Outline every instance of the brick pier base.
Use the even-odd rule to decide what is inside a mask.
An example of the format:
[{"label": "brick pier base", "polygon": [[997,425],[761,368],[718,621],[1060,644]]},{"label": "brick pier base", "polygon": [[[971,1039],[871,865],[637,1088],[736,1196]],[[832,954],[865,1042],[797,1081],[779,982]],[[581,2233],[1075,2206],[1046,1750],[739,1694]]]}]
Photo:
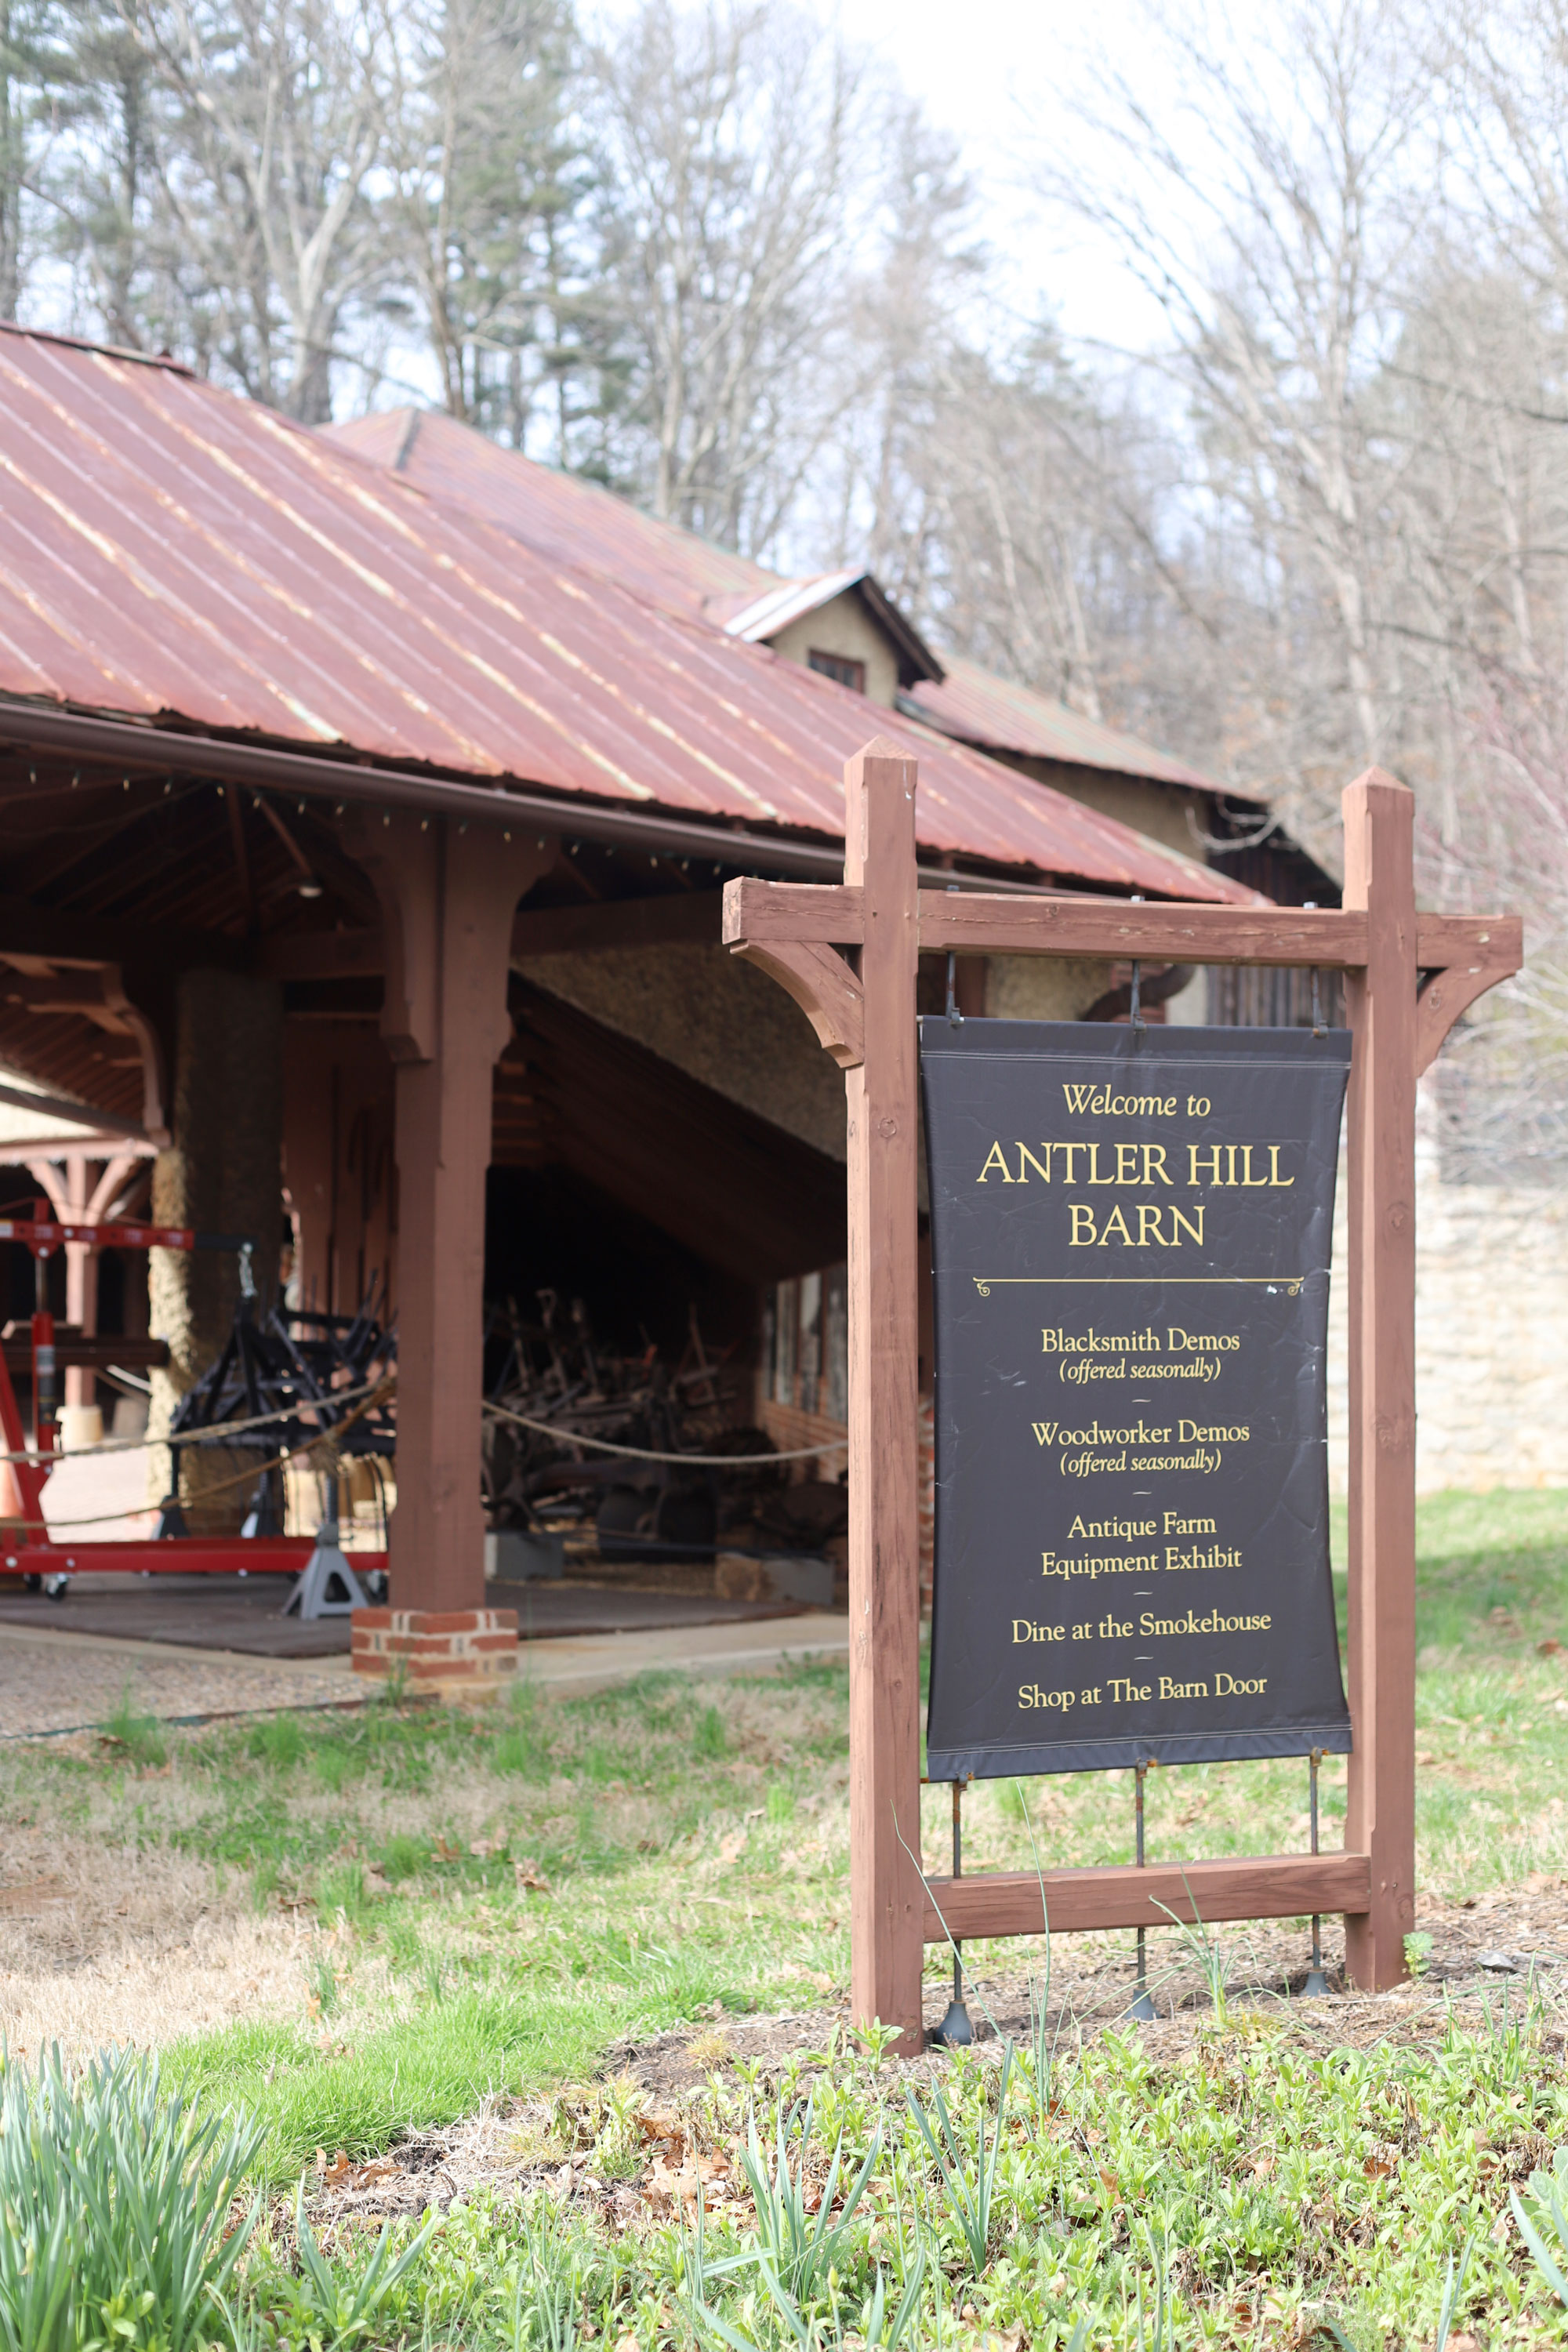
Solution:
[{"label": "brick pier base", "polygon": [[354,1611],[352,1621],[352,1666],[356,1674],[386,1679],[402,1670],[405,1688],[412,1695],[435,1695],[459,1701],[494,1696],[510,1685],[518,1669],[518,1620],[516,1611],[487,1609],[438,1612],[380,1607]]}]

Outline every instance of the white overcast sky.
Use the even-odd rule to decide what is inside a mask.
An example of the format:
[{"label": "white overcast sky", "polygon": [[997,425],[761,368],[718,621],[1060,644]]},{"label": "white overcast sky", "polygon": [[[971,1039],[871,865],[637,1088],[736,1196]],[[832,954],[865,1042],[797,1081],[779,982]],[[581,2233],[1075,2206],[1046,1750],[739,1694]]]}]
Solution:
[{"label": "white overcast sky", "polygon": [[876,50],[935,124],[958,135],[983,196],[983,221],[987,238],[1013,265],[1016,298],[1032,307],[1047,300],[1068,335],[1140,351],[1161,340],[1161,314],[1104,246],[1089,241],[1081,226],[1045,220],[1027,193],[1026,156],[1035,148],[1069,153],[1086,137],[1063,100],[1094,73],[1089,46],[1134,61],[1149,50],[1135,0],[1097,0],[1088,12],[1080,0],[838,0],[833,14],[849,39]]}]

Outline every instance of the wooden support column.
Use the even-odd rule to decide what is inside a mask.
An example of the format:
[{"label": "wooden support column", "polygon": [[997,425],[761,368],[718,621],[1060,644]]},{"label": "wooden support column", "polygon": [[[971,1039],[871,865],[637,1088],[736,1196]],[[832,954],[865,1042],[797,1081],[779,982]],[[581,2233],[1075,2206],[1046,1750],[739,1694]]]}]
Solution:
[{"label": "wooden support column", "polygon": [[853,2020],[899,2025],[903,2054],[921,2050],[924,1897],[920,1870],[917,1390],[918,1087],[915,1008],[919,907],[915,845],[916,761],[879,739],[847,765],[846,883],[862,889],[864,1062],[847,1068],[848,1294],[849,1703]]},{"label": "wooden support column", "polygon": [[1410,793],[1374,769],[1344,793],[1345,908],[1368,911],[1366,962],[1347,974],[1348,1008],[1354,1036],[1349,1104],[1349,1694],[1354,1744],[1349,1765],[1346,1848],[1370,1856],[1370,1908],[1345,1916],[1347,1969],[1362,1990],[1385,1990],[1406,1973],[1404,1939],[1415,1921],[1415,1124],[1417,1059],[1416,929],[1412,856],[1414,801]]},{"label": "wooden support column", "polygon": [[[282,990],[276,981],[213,969],[181,973],[175,987],[176,1049],[172,1143],[159,1152],[153,1168],[152,1222],[256,1236],[253,1276],[264,1298],[276,1294],[281,1224],[281,1145]],[[209,1367],[230,1336],[241,1286],[237,1255],[227,1251],[153,1249],[149,1259],[150,1328],[169,1345],[168,1367],[152,1372],[150,1501],[162,1498],[172,1475],[171,1457],[157,1444],[183,1395]],[[202,1446],[179,1449],[179,1482],[193,1534],[237,1533],[252,1490],[239,1476],[257,1457],[237,1449]]]},{"label": "wooden support column", "polygon": [[385,916],[386,980],[381,1030],[395,1066],[395,1153],[398,1174],[398,1295],[397,1502],[389,1528],[390,1598],[395,1610],[434,1612],[473,1610],[484,1601],[480,1470],[485,1180],[491,1151],[493,1067],[510,1034],[507,990],[511,921],[521,896],[555,859],[556,844],[505,838],[500,827],[398,814],[384,826],[366,825],[353,845],[376,886]]}]

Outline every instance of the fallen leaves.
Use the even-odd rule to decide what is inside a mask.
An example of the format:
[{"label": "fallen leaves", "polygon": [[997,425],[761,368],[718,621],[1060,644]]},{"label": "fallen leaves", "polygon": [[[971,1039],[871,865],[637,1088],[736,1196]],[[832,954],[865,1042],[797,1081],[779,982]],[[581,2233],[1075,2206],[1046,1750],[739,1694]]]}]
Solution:
[{"label": "fallen leaves", "polygon": [[726,2201],[732,2196],[731,2166],[721,2152],[699,2150],[686,2121],[678,2115],[652,2108],[635,2118],[638,2134],[652,2145],[654,2153],[641,2186],[641,2195],[655,2212],[671,2212],[695,2207],[700,2189],[705,2203]]},{"label": "fallen leaves", "polygon": [[979,2315],[974,2305],[966,2303],[958,2315],[960,2326],[963,2331],[963,2340],[976,2352],[1021,2352],[1025,2338],[1022,2326],[1016,2326],[1006,2329],[983,2328],[980,2325]]},{"label": "fallen leaves", "polygon": [[315,2168],[319,2182],[324,2188],[342,2189],[363,2189],[397,2177],[402,2169],[391,2158],[378,2158],[356,2165],[341,2147],[330,2160],[321,2147],[315,2151]]},{"label": "fallen leaves", "polygon": [[694,2207],[700,2188],[705,2202],[722,2201],[730,2195],[730,2167],[721,2154],[701,2154],[692,2151],[679,2164],[670,2164],[662,2155],[656,2157],[644,2179],[642,2194],[655,2212]]},{"label": "fallen leaves", "polygon": [[515,1882],[519,1893],[536,1892],[548,1895],[552,1892],[550,1882],[538,1863],[531,1857],[514,1859],[513,1866]]}]

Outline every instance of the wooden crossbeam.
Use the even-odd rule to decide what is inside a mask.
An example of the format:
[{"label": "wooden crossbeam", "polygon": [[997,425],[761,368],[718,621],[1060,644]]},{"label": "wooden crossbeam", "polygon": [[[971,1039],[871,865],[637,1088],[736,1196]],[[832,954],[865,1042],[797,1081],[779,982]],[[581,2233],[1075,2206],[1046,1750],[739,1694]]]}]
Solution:
[{"label": "wooden crossbeam", "polygon": [[[919,895],[919,945],[926,952],[1050,954],[1199,963],[1354,970],[1366,964],[1368,930],[1365,910],[1242,908],[1149,903],[1080,896],[1029,897],[922,891]],[[777,884],[747,877],[731,882],[724,892],[723,939],[731,947],[864,943],[864,916],[860,890],[852,887]],[[1422,971],[1464,968],[1498,976],[1516,969],[1522,958],[1522,925],[1518,917],[1459,917],[1426,914],[1417,917],[1415,962]]]},{"label": "wooden crossbeam", "polygon": [[923,1927],[926,1944],[985,1936],[1038,1935],[1047,1924],[1053,1933],[1168,1926],[1171,1913],[1185,1924],[1367,1912],[1371,1900],[1371,1864],[1364,1853],[1333,1853],[1187,1862],[1184,1864],[1128,1865],[993,1874],[929,1879]]}]

